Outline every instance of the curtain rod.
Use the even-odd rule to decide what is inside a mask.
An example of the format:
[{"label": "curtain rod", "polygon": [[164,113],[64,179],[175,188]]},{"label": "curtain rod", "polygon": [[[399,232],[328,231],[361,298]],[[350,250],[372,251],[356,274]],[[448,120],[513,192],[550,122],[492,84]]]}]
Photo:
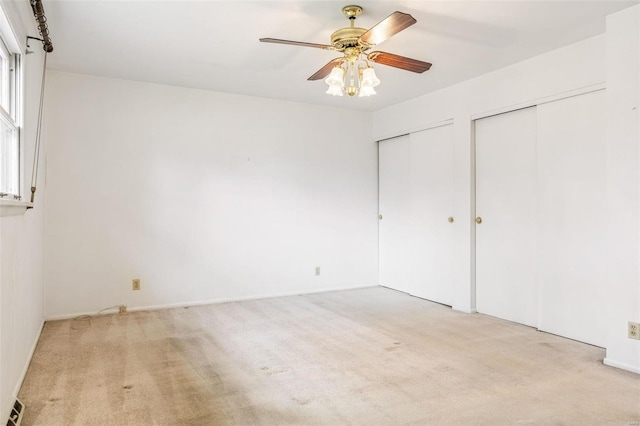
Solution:
[{"label": "curtain rod", "polygon": [[38,27],[39,32],[42,38],[43,48],[45,52],[49,53],[53,51],[53,45],[51,39],[49,35],[49,30],[46,22],[47,20],[41,0],[30,0],[30,2]]}]

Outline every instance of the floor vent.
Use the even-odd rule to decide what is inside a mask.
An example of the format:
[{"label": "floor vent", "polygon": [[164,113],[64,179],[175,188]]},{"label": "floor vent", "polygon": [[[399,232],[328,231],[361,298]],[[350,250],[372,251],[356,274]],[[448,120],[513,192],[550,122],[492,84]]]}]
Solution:
[{"label": "floor vent", "polygon": [[22,402],[16,399],[7,423],[7,426],[19,426],[22,420],[25,406]]}]

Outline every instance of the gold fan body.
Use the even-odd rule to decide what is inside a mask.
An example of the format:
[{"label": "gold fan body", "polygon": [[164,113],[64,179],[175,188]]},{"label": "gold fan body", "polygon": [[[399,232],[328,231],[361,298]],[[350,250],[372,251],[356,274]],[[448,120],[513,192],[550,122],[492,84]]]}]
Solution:
[{"label": "gold fan body", "polygon": [[346,27],[348,28],[343,28],[336,31],[331,35],[331,43],[337,51],[343,51],[347,48],[351,47],[355,47],[359,45],[359,38],[369,30],[357,27]]}]

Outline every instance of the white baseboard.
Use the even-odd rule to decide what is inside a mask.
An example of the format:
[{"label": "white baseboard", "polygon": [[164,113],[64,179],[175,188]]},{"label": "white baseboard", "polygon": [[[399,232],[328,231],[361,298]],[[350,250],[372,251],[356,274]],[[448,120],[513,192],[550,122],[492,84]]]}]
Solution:
[{"label": "white baseboard", "polygon": [[[189,307],[224,303],[241,301],[267,299],[268,298],[296,296],[321,293],[335,291],[339,291],[360,289],[378,287],[378,285],[361,285],[359,286],[330,288],[326,288],[315,290],[311,290],[277,293],[262,295],[255,295],[231,298],[224,298],[201,301],[182,302],[157,305],[150,305],[134,307],[127,306],[127,312],[146,311],[185,307]],[[75,318],[84,315],[96,315],[98,312],[85,312],[70,314],[47,316],[44,321],[51,321]],[[113,308],[114,313],[117,312],[117,307]]]},{"label": "white baseboard", "polygon": [[40,328],[29,351],[28,356],[18,381],[14,389],[13,396],[17,396],[25,378],[30,364],[43,330],[45,321],[43,320],[40,326]]},{"label": "white baseboard", "polygon": [[[40,326],[39,331],[36,336],[28,354],[27,358],[20,375],[11,395],[13,399],[16,398],[22,386],[35,351],[43,330],[45,321],[43,320]],[[2,419],[8,419],[11,410],[11,406],[7,409],[2,411]]]},{"label": "white baseboard", "polygon": [[616,361],[609,358],[606,358],[602,361],[605,365],[621,369],[632,372],[638,374],[640,374],[640,367]]}]

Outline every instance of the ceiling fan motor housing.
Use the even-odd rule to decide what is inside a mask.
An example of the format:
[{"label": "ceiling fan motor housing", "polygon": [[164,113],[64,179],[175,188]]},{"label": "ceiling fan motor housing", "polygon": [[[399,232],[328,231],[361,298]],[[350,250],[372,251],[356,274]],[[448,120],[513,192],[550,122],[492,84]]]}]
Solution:
[{"label": "ceiling fan motor housing", "polygon": [[336,31],[331,35],[331,42],[337,51],[341,51],[349,47],[353,47],[358,46],[359,42],[359,38],[369,30],[357,27],[346,27],[348,28],[343,28]]}]

